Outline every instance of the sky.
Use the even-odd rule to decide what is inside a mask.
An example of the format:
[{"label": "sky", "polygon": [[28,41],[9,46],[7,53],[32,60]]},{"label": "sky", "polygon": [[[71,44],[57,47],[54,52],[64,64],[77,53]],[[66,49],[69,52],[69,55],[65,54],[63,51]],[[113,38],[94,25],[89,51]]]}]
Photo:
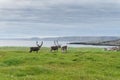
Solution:
[{"label": "sky", "polygon": [[119,36],[120,34],[120,0],[0,0],[0,38],[20,38],[25,37],[23,38],[32,37],[46,37],[65,36]]}]

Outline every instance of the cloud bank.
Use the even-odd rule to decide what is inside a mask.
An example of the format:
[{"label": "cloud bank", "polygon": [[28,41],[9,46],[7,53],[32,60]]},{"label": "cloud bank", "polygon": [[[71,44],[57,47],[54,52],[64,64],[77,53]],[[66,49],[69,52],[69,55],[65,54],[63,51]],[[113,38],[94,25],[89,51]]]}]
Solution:
[{"label": "cloud bank", "polygon": [[113,35],[118,36],[120,32],[117,30],[120,30],[119,26],[120,24],[120,0],[104,0],[106,1],[100,0],[0,0],[0,22],[1,36],[3,35],[7,35],[4,37],[9,37],[7,36],[8,34],[12,36],[12,37],[27,36],[70,36],[93,35],[109,35],[107,36]]}]

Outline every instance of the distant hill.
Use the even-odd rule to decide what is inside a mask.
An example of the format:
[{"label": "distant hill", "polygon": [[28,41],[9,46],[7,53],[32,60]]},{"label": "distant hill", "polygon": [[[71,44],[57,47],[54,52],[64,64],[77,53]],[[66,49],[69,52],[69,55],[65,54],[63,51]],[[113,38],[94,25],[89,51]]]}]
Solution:
[{"label": "distant hill", "polygon": [[116,45],[120,46],[120,39],[116,40],[106,41],[99,43],[102,44],[107,44],[112,45]]},{"label": "distant hill", "polygon": [[105,36],[99,37],[95,37],[87,36],[89,37],[85,36],[81,37],[76,37],[72,36],[74,37],[62,37],[48,38],[44,38],[40,40],[51,41],[57,40],[60,41],[64,41],[77,42],[99,42],[108,41],[120,39],[120,37],[111,37]]},{"label": "distant hill", "polygon": [[97,45],[101,46],[99,45],[104,46],[120,46],[120,39],[118,39],[114,40],[102,41],[102,40],[98,42],[97,41],[85,42],[71,42],[68,44],[76,44],[89,45]]},{"label": "distant hill", "polygon": [[8,39],[10,38],[6,39],[0,39],[1,40],[26,40],[39,41],[41,40],[46,41],[52,41],[56,40],[61,41],[76,42],[97,42],[95,43],[100,42],[109,41],[116,40],[120,39],[120,37],[108,36],[103,36],[99,37],[95,36],[97,37],[92,36],[94,37],[90,36],[72,36],[68,37],[56,37],[42,38],[37,37],[27,38],[12,38]]}]

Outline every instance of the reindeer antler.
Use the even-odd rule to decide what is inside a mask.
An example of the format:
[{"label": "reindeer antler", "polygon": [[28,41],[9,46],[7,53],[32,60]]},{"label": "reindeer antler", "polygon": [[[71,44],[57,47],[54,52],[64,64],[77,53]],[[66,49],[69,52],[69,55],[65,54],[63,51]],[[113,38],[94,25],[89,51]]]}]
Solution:
[{"label": "reindeer antler", "polygon": [[57,46],[56,43],[56,41],[54,41],[55,46]]},{"label": "reindeer antler", "polygon": [[40,46],[44,45],[43,44],[43,41],[41,41],[41,45]]},{"label": "reindeer antler", "polygon": [[57,42],[57,45],[61,45],[58,43],[58,39],[56,42]]},{"label": "reindeer antler", "polygon": [[36,45],[39,46],[38,41],[36,41]]}]

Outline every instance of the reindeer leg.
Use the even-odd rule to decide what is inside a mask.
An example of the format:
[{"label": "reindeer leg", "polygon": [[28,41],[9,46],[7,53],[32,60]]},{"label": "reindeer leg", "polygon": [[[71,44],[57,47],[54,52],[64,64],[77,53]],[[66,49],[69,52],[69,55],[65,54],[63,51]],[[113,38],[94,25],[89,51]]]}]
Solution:
[{"label": "reindeer leg", "polygon": [[57,51],[58,53],[58,48]]},{"label": "reindeer leg", "polygon": [[52,52],[52,49],[49,51]]},{"label": "reindeer leg", "polygon": [[38,51],[35,52],[38,53]]},{"label": "reindeer leg", "polygon": [[33,51],[31,50],[28,52],[31,53]]}]

